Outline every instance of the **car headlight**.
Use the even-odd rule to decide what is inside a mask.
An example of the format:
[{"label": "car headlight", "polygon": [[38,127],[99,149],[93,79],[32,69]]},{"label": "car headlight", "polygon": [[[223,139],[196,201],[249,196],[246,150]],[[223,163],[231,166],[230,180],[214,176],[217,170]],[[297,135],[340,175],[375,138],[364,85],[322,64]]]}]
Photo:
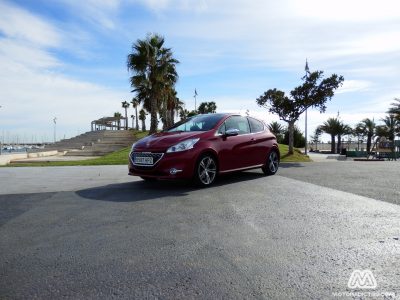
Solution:
[{"label": "car headlight", "polygon": [[199,141],[199,138],[194,138],[196,139],[189,139],[181,142],[169,148],[168,148],[166,152],[169,153],[178,152],[188,150],[193,148],[195,144]]}]

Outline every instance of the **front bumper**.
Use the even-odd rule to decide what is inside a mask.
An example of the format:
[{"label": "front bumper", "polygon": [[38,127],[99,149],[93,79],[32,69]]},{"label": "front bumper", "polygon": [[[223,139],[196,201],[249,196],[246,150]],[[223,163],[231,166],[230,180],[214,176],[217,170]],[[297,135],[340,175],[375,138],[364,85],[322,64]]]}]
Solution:
[{"label": "front bumper", "polygon": [[[190,150],[174,153],[163,153],[161,159],[153,166],[133,165],[133,151],[129,155],[129,175],[138,176],[161,179],[171,180],[176,179],[187,179],[192,178],[194,170],[197,157],[196,152],[191,149]],[[146,156],[154,152],[146,151]],[[174,172],[175,169],[178,172]],[[139,153],[135,151],[134,153]],[[160,152],[154,151],[156,153]]]}]

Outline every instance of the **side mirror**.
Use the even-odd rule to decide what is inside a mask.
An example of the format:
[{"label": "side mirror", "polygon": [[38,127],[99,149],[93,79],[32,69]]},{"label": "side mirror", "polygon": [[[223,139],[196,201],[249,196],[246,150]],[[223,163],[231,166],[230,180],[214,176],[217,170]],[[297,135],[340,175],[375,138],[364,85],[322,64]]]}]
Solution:
[{"label": "side mirror", "polygon": [[239,134],[239,130],[237,129],[228,129],[227,131],[226,129],[225,136],[237,136]]}]

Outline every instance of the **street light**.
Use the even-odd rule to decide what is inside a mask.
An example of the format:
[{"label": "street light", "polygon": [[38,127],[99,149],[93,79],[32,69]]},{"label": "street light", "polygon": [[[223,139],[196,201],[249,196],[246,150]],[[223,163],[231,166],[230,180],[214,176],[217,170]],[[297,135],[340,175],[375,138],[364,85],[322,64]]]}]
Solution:
[{"label": "street light", "polygon": [[[308,144],[307,133],[308,135],[307,130],[308,125],[307,122],[307,110],[309,109],[306,109],[305,112],[305,151],[305,155],[307,155],[307,142]],[[309,73],[310,73],[308,64],[308,60],[306,59],[305,72],[307,73],[305,74],[307,80],[308,78]]]},{"label": "street light", "polygon": [[196,89],[195,88],[195,92],[193,97],[195,98],[195,111],[197,114],[197,98],[198,94]]},{"label": "street light", "polygon": [[56,124],[57,118],[55,117],[53,118],[54,126],[54,143],[56,143]]}]

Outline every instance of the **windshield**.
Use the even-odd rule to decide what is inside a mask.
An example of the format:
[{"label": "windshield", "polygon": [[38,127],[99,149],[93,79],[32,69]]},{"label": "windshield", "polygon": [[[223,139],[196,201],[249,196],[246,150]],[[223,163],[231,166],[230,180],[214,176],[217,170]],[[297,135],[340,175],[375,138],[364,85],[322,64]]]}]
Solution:
[{"label": "windshield", "polygon": [[177,123],[176,125],[168,130],[166,131],[171,132],[181,131],[185,132],[202,131],[207,131],[213,129],[215,126],[224,116],[223,114],[209,114],[205,115],[200,115],[192,117],[192,118],[182,122]]}]

